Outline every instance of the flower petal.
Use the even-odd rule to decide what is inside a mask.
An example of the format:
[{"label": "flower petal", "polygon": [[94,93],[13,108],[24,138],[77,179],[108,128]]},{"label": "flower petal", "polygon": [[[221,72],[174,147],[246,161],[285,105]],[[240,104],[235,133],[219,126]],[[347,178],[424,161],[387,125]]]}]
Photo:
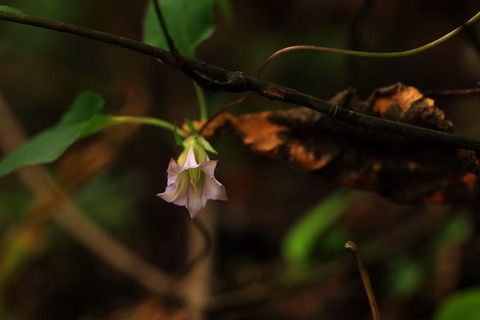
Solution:
[{"label": "flower petal", "polygon": [[217,164],[217,160],[209,160],[208,156],[202,145],[192,144],[182,152],[177,161],[171,158],[167,169],[168,177],[167,186],[164,192],[156,195],[167,201],[180,206],[184,206],[188,209],[190,217],[193,219],[203,210],[208,200],[228,200],[224,186],[215,178],[214,173]]},{"label": "flower petal", "polygon": [[188,198],[186,206],[187,210],[188,209],[191,219],[193,219],[198,216],[198,215],[203,209],[205,207],[206,201],[203,201],[202,196],[202,188],[196,188],[190,187],[188,191]]},{"label": "flower petal", "polygon": [[189,147],[187,157],[185,162],[184,167],[189,168],[197,168],[199,165],[195,157],[194,149],[193,147]]},{"label": "flower petal", "polygon": [[206,200],[221,200],[225,201],[228,200],[227,197],[225,187],[218,181],[214,178],[207,178],[209,179],[205,179],[203,190],[202,198]]},{"label": "flower petal", "polygon": [[188,196],[189,180],[188,172],[182,172],[172,177],[171,178],[169,174],[169,182],[167,186],[165,191],[156,195],[168,202],[172,202],[178,205],[182,206],[186,205]]},{"label": "flower petal", "polygon": [[199,165],[199,167],[209,178],[214,178],[214,171],[216,167],[217,164],[217,160],[211,160],[203,162]]}]

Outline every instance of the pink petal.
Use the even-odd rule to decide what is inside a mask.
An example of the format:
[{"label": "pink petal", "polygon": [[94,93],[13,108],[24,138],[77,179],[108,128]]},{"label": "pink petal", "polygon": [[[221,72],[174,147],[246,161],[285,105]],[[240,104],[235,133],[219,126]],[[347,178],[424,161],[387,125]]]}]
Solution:
[{"label": "pink petal", "polygon": [[194,219],[203,209],[205,207],[206,201],[203,201],[201,192],[203,188],[196,188],[190,187],[188,191],[188,202],[186,206],[189,212],[191,218]]},{"label": "pink petal", "polygon": [[[172,202],[177,205],[184,206],[188,209],[190,217],[193,219],[203,210],[208,200],[228,200],[224,186],[214,177],[214,171],[217,164],[217,160],[210,160],[206,157],[207,161],[198,164],[195,157],[194,148],[190,147],[187,152],[187,157],[183,166],[178,164],[175,160],[171,159],[168,166],[168,180],[166,190],[162,193],[156,195],[168,202]],[[192,184],[191,179],[191,174],[200,174],[200,176],[195,178],[196,182],[195,188]],[[201,170],[201,172],[192,173],[189,169]]]},{"label": "pink petal", "polygon": [[184,166],[184,167],[189,168],[197,168],[199,165],[196,160],[193,147],[190,147],[188,151],[186,160]]},{"label": "pink petal", "polygon": [[182,172],[181,174],[169,176],[169,180],[165,191],[156,195],[168,202],[172,202],[178,205],[183,206],[187,203],[187,198],[189,184],[188,177],[188,172]]},{"label": "pink petal", "polygon": [[175,175],[187,169],[181,166],[172,158],[171,158],[168,166],[167,173],[170,175]]},{"label": "pink petal", "polygon": [[211,160],[203,162],[199,165],[199,167],[209,178],[214,178],[214,171],[216,167],[217,164],[217,160]]},{"label": "pink petal", "polygon": [[208,179],[206,179],[204,185],[202,198],[206,200],[222,200],[224,201],[228,200],[227,197],[225,187],[218,181],[214,178]]}]

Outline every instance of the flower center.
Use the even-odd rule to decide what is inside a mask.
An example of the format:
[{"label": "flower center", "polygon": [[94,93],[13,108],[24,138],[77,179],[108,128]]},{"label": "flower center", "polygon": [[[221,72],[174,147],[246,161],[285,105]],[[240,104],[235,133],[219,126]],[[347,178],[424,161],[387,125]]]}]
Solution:
[{"label": "flower center", "polygon": [[197,168],[187,168],[190,180],[190,182],[194,189],[196,189],[197,184],[200,179],[201,175],[201,170]]}]

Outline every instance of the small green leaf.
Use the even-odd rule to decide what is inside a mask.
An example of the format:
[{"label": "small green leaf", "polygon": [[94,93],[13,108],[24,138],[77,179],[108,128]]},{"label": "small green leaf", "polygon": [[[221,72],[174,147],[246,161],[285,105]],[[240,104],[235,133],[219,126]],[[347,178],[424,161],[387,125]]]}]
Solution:
[{"label": "small green leaf", "polygon": [[91,92],[83,92],[77,96],[71,107],[58,123],[53,127],[35,136],[6,156],[0,162],[0,176],[5,175],[22,166],[26,165],[52,162],[58,158],[69,146],[79,139],[92,134],[114,123],[109,116],[104,113],[103,107],[104,101],[98,94]]},{"label": "small green leaf", "polygon": [[284,240],[282,250],[284,257],[289,264],[301,266],[307,264],[317,241],[322,235],[324,235],[340,216],[348,207],[350,202],[345,190],[343,189],[330,195],[315,206],[290,229]]},{"label": "small green leaf", "polygon": [[8,6],[2,5],[0,5],[0,11],[8,12],[18,14],[25,14],[22,11],[16,8]]},{"label": "small green leaf", "polygon": [[196,130],[194,125],[192,121],[191,120],[186,118],[185,121],[186,124],[190,130],[190,132],[195,132]]},{"label": "small green leaf", "polygon": [[213,154],[217,155],[218,153],[211,145],[207,140],[202,137],[200,137],[200,143],[206,151],[207,151]]},{"label": "small green leaf", "polygon": [[452,297],[442,304],[435,315],[434,320],[476,320],[480,319],[480,289],[476,288],[478,289],[474,289],[460,293]]},{"label": "small green leaf", "polygon": [[175,140],[177,145],[183,148],[185,148],[185,144],[182,139],[181,139],[176,126],[174,126],[174,134]]},{"label": "small green leaf", "polygon": [[[160,4],[167,27],[169,33],[172,38],[177,49],[181,54],[191,57],[195,56],[196,47],[213,33],[215,26],[215,22],[213,18],[213,9],[212,0],[158,0]],[[149,0],[146,13],[144,20],[144,34],[143,39],[145,43],[164,49],[168,49],[168,45],[160,26],[153,2]]]}]

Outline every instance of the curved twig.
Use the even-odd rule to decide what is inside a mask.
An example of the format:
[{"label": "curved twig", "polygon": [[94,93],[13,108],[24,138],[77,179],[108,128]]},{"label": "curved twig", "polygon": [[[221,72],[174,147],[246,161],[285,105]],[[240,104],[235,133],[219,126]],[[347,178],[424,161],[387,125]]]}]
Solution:
[{"label": "curved twig", "polygon": [[351,56],[375,58],[394,58],[403,57],[419,53],[432,48],[444,42],[453,37],[463,30],[467,26],[472,24],[480,18],[480,12],[479,12],[462,25],[441,37],[422,46],[407,50],[395,52],[373,52],[352,50],[310,45],[297,45],[286,47],[275,52],[265,60],[257,72],[256,77],[260,76],[268,65],[272,62],[273,59],[285,53],[293,51],[304,50],[325,52],[338,53]]},{"label": "curved twig", "polygon": [[371,284],[367,269],[363,263],[363,259],[357,246],[353,241],[349,241],[345,244],[345,248],[349,250],[353,256],[357,265],[360,274],[370,305],[373,320],[380,320],[380,316],[374,293]]}]

